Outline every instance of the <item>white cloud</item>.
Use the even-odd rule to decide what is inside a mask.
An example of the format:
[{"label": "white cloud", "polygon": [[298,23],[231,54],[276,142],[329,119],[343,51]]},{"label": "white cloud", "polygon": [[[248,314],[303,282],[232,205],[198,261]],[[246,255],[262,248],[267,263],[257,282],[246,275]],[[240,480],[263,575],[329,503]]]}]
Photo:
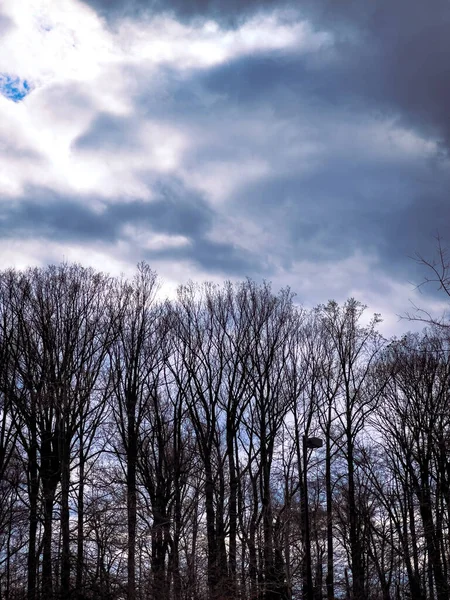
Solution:
[{"label": "white cloud", "polygon": [[[285,15],[275,13],[251,19],[234,31],[223,30],[214,22],[187,26],[164,14],[142,22],[127,21],[115,32],[110,31],[92,9],[78,0],[6,0],[1,10],[16,23],[0,42],[0,71],[30,82],[35,89],[24,101],[16,105],[0,97],[1,112],[6,117],[0,126],[0,149],[14,139],[23,152],[5,156],[0,175],[0,193],[17,197],[30,185],[47,187],[58,193],[89,194],[109,198],[117,196],[151,198],[151,191],[140,177],[146,171],[165,174],[183,170],[183,157],[193,142],[192,132],[185,132],[177,125],[163,124],[135,112],[132,98],[143,82],[126,77],[127,69],[134,64],[145,70],[149,78],[145,85],[158,89],[162,84],[157,70],[159,65],[170,65],[179,70],[211,67],[242,55],[265,50],[282,49],[310,52],[329,42],[328,34],[313,31],[306,22],[287,21]],[[93,152],[74,150],[73,142],[86,131],[100,111],[140,119],[139,147],[111,151],[100,146]],[[256,158],[247,161],[239,173],[233,165],[215,164],[208,169],[211,174],[200,181],[194,174],[193,179],[201,190],[212,193],[212,198],[230,194],[246,176],[253,179],[268,171],[265,162]],[[222,192],[214,194],[214,178],[223,187]]]},{"label": "white cloud", "polygon": [[[285,13],[275,13],[254,17],[235,30],[224,30],[214,21],[192,25],[181,24],[169,15],[159,15],[138,22],[130,20],[124,21],[116,31],[108,30],[103,22],[92,9],[79,0],[4,0],[2,7],[3,13],[15,23],[16,27],[10,29],[0,42],[0,72],[12,73],[33,81],[37,85],[44,85],[54,81],[78,81],[94,85],[111,66],[123,63],[144,65],[148,67],[169,64],[177,69],[210,67],[247,54],[269,50],[281,50],[294,49],[298,52],[312,52],[333,41],[329,33],[314,31],[309,23],[292,18],[289,22]],[[102,94],[108,93],[108,89],[102,88]]]},{"label": "white cloud", "polygon": [[[0,124],[0,154],[4,148],[3,162],[0,171],[0,193],[17,196],[23,193],[26,186],[32,185],[50,188],[57,193],[68,194],[94,195],[106,198],[113,198],[118,196],[136,198],[151,198],[151,191],[141,178],[143,172],[150,171],[163,174],[174,171],[179,167],[182,155],[189,142],[181,131],[174,126],[143,118],[139,125],[135,148],[111,149],[102,146],[102,138],[98,138],[98,148],[92,151],[75,149],[73,145],[76,139],[84,133],[94,121],[98,113],[91,105],[79,106],[70,101],[74,88],[70,87],[65,91],[49,85],[37,90],[23,103],[15,104],[0,96],[0,106],[4,117]],[[67,112],[61,114],[58,109],[51,113],[52,92],[57,92],[58,100],[66,103]],[[13,153],[9,150],[13,145],[21,151]]]},{"label": "white cloud", "polygon": [[131,21],[126,22],[119,30],[119,41],[124,52],[137,62],[146,61],[157,64],[172,64],[181,69],[212,67],[244,55],[265,51],[294,49],[298,52],[311,52],[331,43],[332,39],[329,33],[314,31],[308,22],[294,19],[287,23],[285,15],[274,13],[270,15],[260,15],[249,20],[236,30],[222,30],[214,20],[197,26],[184,25],[166,15],[159,16],[149,21],[146,27]]},{"label": "white cloud", "polygon": [[86,266],[91,266],[97,270],[106,272],[115,275],[125,274],[130,276],[134,271],[135,265],[141,258],[130,256],[129,252],[123,252],[123,248],[118,244],[114,246],[108,246],[92,243],[88,245],[73,243],[69,244],[36,238],[32,240],[22,239],[0,240],[0,253],[2,257],[2,268],[8,266],[21,269],[31,266],[42,266],[48,264],[58,264],[63,261],[72,262],[78,262]]},{"label": "white cloud", "polygon": [[0,43],[0,71],[17,73],[20,77],[30,79],[40,85],[56,80],[70,80],[91,81],[99,75],[102,63],[109,61],[115,53],[112,38],[104,29],[102,23],[93,10],[78,0],[59,0],[55,2],[51,0],[4,0],[2,7],[3,12],[12,19],[16,27],[9,30]]},{"label": "white cloud", "polygon": [[163,250],[188,246],[192,243],[187,237],[180,235],[167,235],[149,231],[148,228],[144,228],[137,226],[128,224],[122,230],[123,234],[128,240],[138,244],[140,248],[147,250],[154,251]]},{"label": "white cloud", "polygon": [[250,157],[240,160],[237,156],[235,160],[220,160],[204,161],[194,170],[189,170],[182,167],[182,174],[184,179],[189,185],[205,194],[208,199],[216,204],[225,204],[240,187],[244,185],[248,185],[270,174],[272,171],[270,164],[262,157]]}]

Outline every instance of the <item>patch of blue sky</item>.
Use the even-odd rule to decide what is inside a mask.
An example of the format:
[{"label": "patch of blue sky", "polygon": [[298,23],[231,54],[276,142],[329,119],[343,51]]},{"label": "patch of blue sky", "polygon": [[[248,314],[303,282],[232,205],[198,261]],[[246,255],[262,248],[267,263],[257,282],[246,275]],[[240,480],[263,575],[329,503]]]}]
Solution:
[{"label": "patch of blue sky", "polygon": [[17,76],[9,75],[10,74],[0,73],[0,93],[7,98],[15,102],[19,102],[32,91],[32,86],[26,79],[22,79]]}]

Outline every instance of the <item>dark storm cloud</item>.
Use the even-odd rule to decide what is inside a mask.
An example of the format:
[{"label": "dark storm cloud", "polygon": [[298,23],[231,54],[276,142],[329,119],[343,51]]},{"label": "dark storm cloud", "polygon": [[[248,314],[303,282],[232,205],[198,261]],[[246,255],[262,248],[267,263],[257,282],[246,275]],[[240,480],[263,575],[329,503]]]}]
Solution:
[{"label": "dark storm cloud", "polygon": [[29,239],[35,237],[59,241],[79,241],[83,242],[95,240],[103,242],[113,242],[119,235],[119,223],[114,223],[109,214],[103,216],[92,211],[82,204],[75,198],[61,198],[46,190],[40,190],[32,189],[31,193],[32,199],[25,198],[8,202],[5,198],[0,207],[0,232],[2,237],[20,238]]},{"label": "dark storm cloud", "polygon": [[[329,31],[333,34],[334,44],[328,50],[330,62],[324,64],[313,55],[294,60],[290,57],[277,56],[255,57],[247,63],[241,60],[221,66],[215,73],[218,87],[222,76],[223,86],[233,84],[236,97],[245,100],[245,94],[251,92],[254,83],[272,85],[282,84],[314,93],[326,100],[337,103],[360,103],[370,109],[391,112],[412,126],[419,127],[427,134],[440,136],[444,143],[450,142],[450,39],[450,3],[446,0],[434,0],[430,4],[419,0],[381,0],[377,2],[356,2],[348,0],[304,0],[290,5],[298,11],[298,17],[310,19],[317,30]],[[270,9],[286,5],[279,2],[197,2],[164,0],[162,7],[171,7],[179,15],[190,14],[205,18],[220,5],[220,14],[232,16],[239,14],[238,4],[244,12]],[[94,0],[105,9],[113,10],[115,3]],[[149,2],[134,2],[130,6],[150,7]],[[118,2],[123,7],[128,3]]]},{"label": "dark storm cloud", "polygon": [[[281,53],[242,57],[215,68],[181,77],[169,70],[165,70],[163,93],[144,87],[134,100],[140,112],[183,131],[195,132],[189,152],[183,158],[183,167],[193,172],[206,165],[242,159],[243,169],[247,158],[259,157],[273,167],[273,172],[252,182],[245,183],[228,198],[223,210],[244,222],[254,222],[263,231],[268,230],[290,245],[268,247],[264,260],[272,258],[288,268],[299,260],[327,261],[346,258],[358,251],[377,256],[384,271],[404,280],[410,279],[415,266],[409,257],[417,251],[427,255],[433,251],[434,237],[438,229],[450,221],[448,193],[450,180],[443,151],[409,151],[390,142],[389,122],[395,138],[397,128],[409,132],[413,121],[392,99],[382,98],[379,79],[367,77],[355,78],[355,62],[349,50],[346,60],[316,62],[313,56]],[[291,159],[291,171],[287,170],[283,157],[292,145],[305,146],[311,143],[319,145],[318,164],[303,168],[301,154],[297,161]],[[133,137],[134,125],[120,125],[120,135]],[[256,138],[246,129],[253,119],[262,134]],[[102,147],[101,132],[87,134],[98,148]],[[375,136],[378,128],[387,129],[381,142],[372,138],[372,128]],[[271,119],[287,125],[271,134]],[[426,136],[426,126],[416,126],[410,133]],[[365,66],[377,73],[374,65],[368,61]],[[138,79],[145,81],[145,73],[141,70]],[[404,143],[420,143],[420,137]],[[175,261],[179,250],[171,251]]]},{"label": "dark storm cloud", "polygon": [[146,253],[146,258],[163,259],[172,262],[177,262],[185,260],[191,260],[202,267],[206,272],[215,273],[219,273],[225,276],[231,274],[243,277],[249,276],[264,275],[268,276],[269,272],[263,260],[259,257],[244,249],[232,244],[225,242],[215,241],[203,238],[196,238],[192,245],[151,251]]},{"label": "dark storm cloud", "polygon": [[[195,115],[195,108],[184,117],[191,122],[201,121],[206,127],[214,127],[214,120],[220,121],[239,110],[242,118],[242,133],[218,129],[218,144],[201,146],[189,154],[190,168],[209,160],[228,160],[233,157],[256,154],[274,165],[293,141],[315,141],[324,147],[319,158],[321,164],[304,173],[300,159],[289,174],[282,171],[243,186],[230,200],[229,212],[279,230],[291,242],[287,263],[300,259],[319,260],[342,259],[358,250],[378,254],[385,270],[398,273],[413,266],[409,258],[416,251],[424,253],[431,252],[436,231],[450,221],[449,176],[442,152],[411,156],[399,148],[397,157],[389,144],[389,132],[385,136],[386,148],[372,154],[371,146],[379,142],[370,138],[370,130],[361,133],[365,142],[352,138],[368,122],[375,128],[392,119],[393,128],[405,126],[405,117],[393,103],[382,103],[366,93],[369,85],[376,87],[376,82],[354,83],[353,88],[340,85],[342,73],[334,65],[317,67],[306,57],[292,56],[265,56],[241,58],[197,76],[191,84],[195,94],[186,85],[182,98],[196,98],[189,105],[194,107],[202,95],[199,89],[218,98],[209,117]],[[265,108],[274,116],[289,123],[282,138],[272,139],[268,128],[266,146],[255,147],[246,135],[246,115],[251,119],[254,111]],[[168,108],[172,117],[177,114],[176,103],[174,99]],[[349,81],[351,70],[343,81]],[[417,134],[425,135],[420,127]]]},{"label": "dark storm cloud", "polygon": [[222,271],[242,274],[262,268],[257,259],[244,250],[230,243],[215,242],[208,239],[214,218],[213,212],[203,199],[179,186],[173,191],[171,184],[159,183],[154,188],[156,199],[151,202],[136,201],[107,204],[102,211],[91,210],[77,197],[59,197],[47,190],[29,189],[28,198],[8,202],[4,200],[0,206],[0,235],[4,238],[45,238],[53,241],[91,243],[97,242],[110,244],[126,238],[125,227],[130,224],[147,233],[149,242],[154,234],[182,235],[191,242],[186,246],[152,251],[134,246],[142,257],[150,260],[154,258],[166,260],[191,260],[207,271]]},{"label": "dark storm cloud", "polygon": [[269,231],[282,231],[283,241],[287,242],[286,253],[281,257],[286,268],[303,259],[314,261],[319,269],[322,261],[342,260],[358,251],[379,257],[381,269],[401,280],[407,273],[415,271],[415,265],[410,259],[416,252],[426,255],[432,253],[435,234],[450,221],[450,204],[447,193],[450,186],[450,178],[445,174],[437,178],[432,169],[421,182],[414,177],[414,166],[408,169],[384,166],[378,168],[360,163],[353,168],[339,164],[327,166],[326,178],[321,171],[304,177],[270,178],[244,188],[235,200],[235,207],[240,206],[242,219],[257,220]]},{"label": "dark storm cloud", "polygon": [[[450,223],[449,176],[446,161],[450,136],[450,3],[441,1],[430,4],[398,0],[375,3],[327,2],[303,3],[301,13],[310,18],[316,28],[332,31],[334,44],[316,54],[306,55],[275,53],[242,57],[198,74],[182,93],[192,119],[202,96],[217,96],[212,112],[219,122],[221,111],[241,111],[245,133],[245,115],[258,108],[267,107],[273,115],[291,121],[293,132],[300,121],[309,120],[320,139],[333,141],[334,127],[345,119],[352,124],[352,114],[361,121],[382,120],[438,143],[438,151],[422,158],[393,157],[388,148],[386,158],[366,156],[355,146],[353,155],[351,134],[310,178],[294,171],[290,176],[278,175],[245,187],[234,199],[233,209],[242,211],[242,216],[262,221],[269,215],[278,214],[277,227],[290,231],[293,247],[291,258],[343,257],[359,249],[379,255],[383,267],[390,272],[414,268],[409,258],[415,251],[429,255],[433,250],[435,233]],[[199,149],[193,158],[200,161],[212,156],[227,159],[232,148],[220,137],[221,145]],[[273,147],[274,160],[287,140],[280,139]],[[240,153],[247,142],[243,138],[235,150]],[[283,210],[283,198],[289,198],[289,209]],[[176,112],[173,98],[171,112]]]},{"label": "dark storm cloud", "polygon": [[[204,86],[205,90],[219,94],[226,101],[231,100],[241,105],[270,103],[274,111],[280,111],[283,107],[274,101],[280,101],[284,104],[288,103],[287,109],[291,112],[295,111],[295,98],[287,92],[299,94],[302,98],[316,91],[317,82],[313,68],[308,68],[306,57],[293,55],[284,55],[280,53],[267,53],[258,55],[241,57],[234,61],[230,61],[206,72],[198,74],[198,81]],[[261,96],[267,92],[270,96]]]},{"label": "dark storm cloud", "polygon": [[[383,259],[383,266],[390,271],[400,264],[408,272],[415,270],[415,266],[407,257],[417,252],[429,257],[433,253],[434,235],[439,231],[450,243],[450,237],[447,232],[450,221],[449,181],[448,166],[441,158],[449,155],[450,132],[450,3],[446,0],[437,0],[427,3],[416,0],[384,0],[375,3],[335,2],[329,0],[311,4],[313,21],[318,26],[332,29],[338,33],[335,48],[338,66],[332,77],[325,82],[322,95],[343,99],[343,92],[363,110],[395,117],[398,122],[439,143],[443,156],[436,155],[435,160],[419,169],[413,165],[396,173],[394,166],[379,168],[378,177],[385,187],[366,201],[367,208],[346,231],[352,231],[359,226],[360,247],[367,235]],[[365,180],[357,175],[354,180],[354,190],[364,189]],[[379,219],[367,219],[374,209],[379,213]],[[336,189],[342,194],[346,186],[337,182]],[[384,205],[388,211],[378,210]]]},{"label": "dark storm cloud", "polygon": [[168,12],[174,14],[178,19],[188,21],[199,19],[216,19],[226,26],[233,27],[244,18],[256,11],[287,5],[289,0],[164,0],[84,0],[84,2],[96,10],[100,15],[113,22],[127,17],[138,18],[147,15],[151,15]]},{"label": "dark storm cloud", "polygon": [[321,1],[307,4],[310,10],[306,13],[318,27],[332,28],[336,35],[335,50],[341,66],[341,75],[346,75],[342,82],[352,91],[365,99],[369,104],[375,102],[382,108],[397,111],[401,118],[431,134],[440,135],[447,144],[450,139],[450,118],[448,108],[450,100],[450,3],[446,0],[437,0],[427,3],[416,0],[383,0],[375,3]]},{"label": "dark storm cloud", "polygon": [[[333,47],[329,49],[332,62],[321,72],[312,68],[305,70],[300,63],[290,65],[295,79],[285,79],[285,83],[295,85],[301,77],[303,83],[335,102],[359,101],[383,111],[390,111],[430,134],[440,135],[445,144],[450,141],[450,34],[450,3],[446,0],[434,0],[428,3],[421,0],[381,0],[377,2],[357,2],[353,0],[303,0],[299,3],[273,0],[88,0],[89,4],[102,15],[119,19],[125,16],[151,15],[168,10],[173,12],[179,19],[195,17],[200,19],[215,18],[226,24],[248,16],[257,11],[265,11],[288,6],[297,11],[298,17],[310,20],[316,29],[332,32],[334,39]],[[276,61],[253,63],[256,72],[250,75],[251,79],[260,78],[262,70],[266,69],[266,82],[277,82],[283,75],[277,73]],[[243,92],[250,89],[246,79],[249,74],[228,65]],[[285,64],[284,75],[290,76]],[[315,84],[313,78],[317,74],[319,80]]]},{"label": "dark storm cloud", "polygon": [[129,117],[122,117],[105,113],[101,113],[96,118],[87,131],[80,136],[74,141],[73,146],[74,150],[89,150],[93,151],[105,149],[115,151],[124,151],[139,148],[140,144],[138,140],[139,128],[139,124],[137,120]]},{"label": "dark storm cloud", "polygon": [[[33,189],[28,192],[28,198],[8,203],[4,201],[0,208],[0,229],[3,235],[29,234],[35,232],[60,240],[98,240],[108,242],[115,241],[120,238],[123,227],[128,224],[149,226],[154,232],[176,235],[184,235],[190,238],[197,236],[201,237],[210,230],[214,214],[201,197],[180,187],[174,192],[171,184],[155,184],[155,200],[151,202],[137,201],[123,202],[119,201],[106,205],[102,211],[91,210],[77,197],[60,197],[46,190]],[[93,198],[94,203],[101,203],[99,199]]]}]

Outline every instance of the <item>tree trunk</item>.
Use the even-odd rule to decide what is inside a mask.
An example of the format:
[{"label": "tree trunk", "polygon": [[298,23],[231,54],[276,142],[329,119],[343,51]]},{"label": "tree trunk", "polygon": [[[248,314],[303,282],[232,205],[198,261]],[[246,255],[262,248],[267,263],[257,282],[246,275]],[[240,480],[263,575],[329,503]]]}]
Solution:
[{"label": "tree trunk", "polygon": [[153,578],[153,598],[160,600],[168,600],[169,596],[168,583],[165,570],[165,559],[167,550],[168,528],[169,522],[163,506],[158,506],[154,511],[154,515],[152,537],[152,557],[151,562]]},{"label": "tree trunk", "polygon": [[353,442],[351,438],[351,432],[347,432],[347,456],[348,478],[348,506],[349,528],[350,545],[352,580],[352,600],[365,600],[364,582],[364,578],[362,558],[362,551],[358,526],[358,514],[356,500],[354,473],[354,453]]},{"label": "tree trunk", "polygon": [[420,511],[424,527],[424,533],[428,552],[428,556],[434,579],[437,600],[449,600],[448,585],[444,577],[441,558],[436,536],[431,508],[431,499],[426,490],[422,490],[420,494]]},{"label": "tree trunk", "polygon": [[214,484],[212,472],[212,468],[209,457],[208,449],[204,458],[205,474],[205,499],[206,519],[207,537],[208,553],[207,574],[209,594],[210,600],[215,600],[218,590],[217,588],[218,584],[218,556],[215,521],[214,498]]},{"label": "tree trunk", "polygon": [[257,561],[256,540],[257,521],[258,511],[258,498],[256,477],[250,474],[252,485],[253,504],[249,527],[249,539],[248,543],[249,551],[249,566],[250,588],[250,596],[251,600],[258,600],[259,596],[258,579],[257,581],[258,569]]},{"label": "tree trunk", "polygon": [[34,425],[31,434],[32,439],[28,453],[29,466],[28,467],[28,482],[30,510],[29,517],[29,533],[27,563],[27,600],[35,600],[36,596],[36,545],[38,518],[37,517],[37,508],[39,488],[37,461],[36,431]]},{"label": "tree trunk", "polygon": [[331,421],[331,416],[329,413],[325,436],[325,452],[326,450],[325,459],[326,463],[325,467],[326,499],[327,529],[327,573],[326,578],[327,600],[334,600],[335,596],[334,587],[334,558],[333,535],[333,504],[332,489],[331,456],[331,429],[330,425]]},{"label": "tree trunk", "polygon": [[236,472],[234,449],[234,440],[235,434],[233,424],[227,423],[227,447],[229,470],[229,555],[228,559],[229,569],[228,593],[230,598],[236,598],[237,557],[237,500],[238,482]]},{"label": "tree trunk", "polygon": [[45,600],[53,600],[52,553],[52,535],[53,511],[56,488],[60,479],[60,470],[58,436],[57,430],[54,432],[44,432],[42,436],[41,445],[41,463],[44,510],[43,545],[42,576],[42,595]]},{"label": "tree trunk", "polygon": [[80,432],[79,465],[79,484],[78,491],[77,514],[77,550],[76,573],[76,593],[79,600],[82,600],[83,596],[83,580],[84,558],[84,488],[85,466],[85,462],[83,438],[83,432]]},{"label": "tree trunk", "polygon": [[60,592],[63,599],[70,598],[71,593],[70,584],[70,521],[69,502],[70,480],[70,447],[64,438],[61,450],[61,523],[62,545],[61,568],[61,588]]},{"label": "tree trunk", "polygon": [[52,564],[52,525],[53,517],[54,493],[53,489],[44,487],[44,520],[43,543],[42,577],[42,597],[46,600],[53,600]]},{"label": "tree trunk", "polygon": [[137,456],[137,436],[135,428],[135,402],[130,399],[128,404],[127,441],[127,471],[126,475],[127,495],[127,523],[128,535],[127,548],[128,552],[127,563],[127,600],[135,600],[136,596],[136,571],[135,567],[136,553],[136,535],[137,513],[137,495],[136,478]]}]

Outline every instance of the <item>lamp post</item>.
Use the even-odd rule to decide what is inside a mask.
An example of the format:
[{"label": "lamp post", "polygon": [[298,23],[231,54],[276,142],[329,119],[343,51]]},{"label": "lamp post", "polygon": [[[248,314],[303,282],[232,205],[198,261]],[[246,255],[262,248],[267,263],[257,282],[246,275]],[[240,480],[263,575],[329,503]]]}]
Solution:
[{"label": "lamp post", "polygon": [[311,551],[310,528],[309,516],[308,495],[307,468],[307,449],[316,449],[322,447],[324,441],[320,438],[303,435],[303,466],[304,488],[304,528],[305,560],[305,568],[303,582],[303,600],[314,600],[313,588],[312,571]]}]

